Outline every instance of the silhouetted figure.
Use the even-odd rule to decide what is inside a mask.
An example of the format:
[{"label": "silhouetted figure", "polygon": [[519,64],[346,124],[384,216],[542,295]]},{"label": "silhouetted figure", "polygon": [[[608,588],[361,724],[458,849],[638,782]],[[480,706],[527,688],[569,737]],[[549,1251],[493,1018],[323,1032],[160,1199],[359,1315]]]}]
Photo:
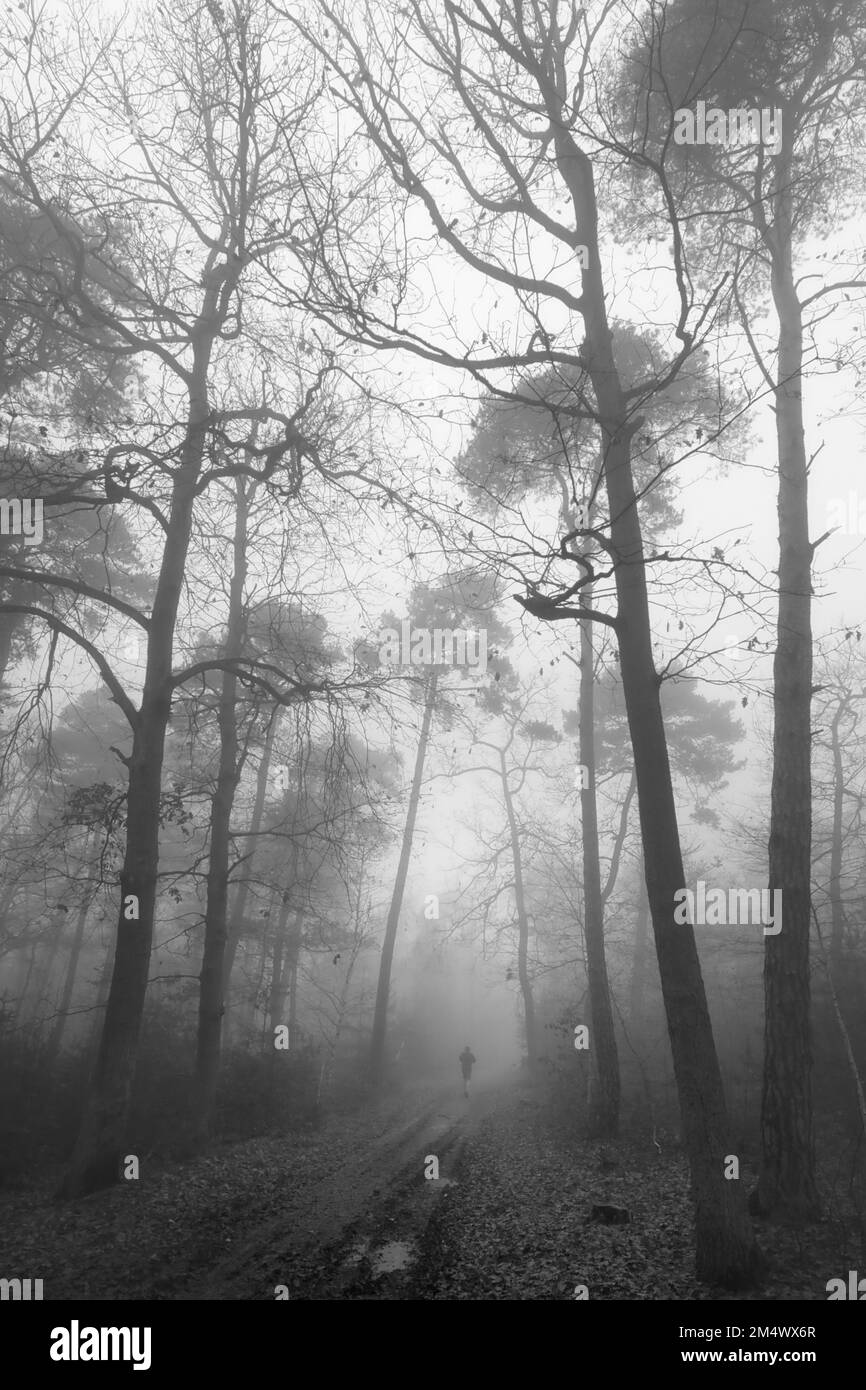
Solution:
[{"label": "silhouetted figure", "polygon": [[461,1065],[464,1082],[464,1096],[468,1097],[468,1083],[471,1077],[472,1066],[477,1060],[471,1050],[467,1043],[459,1058]]}]

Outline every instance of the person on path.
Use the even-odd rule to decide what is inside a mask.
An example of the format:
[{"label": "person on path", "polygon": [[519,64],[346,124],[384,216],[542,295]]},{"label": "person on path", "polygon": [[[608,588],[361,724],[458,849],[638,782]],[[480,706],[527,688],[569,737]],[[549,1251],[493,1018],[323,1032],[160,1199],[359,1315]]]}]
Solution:
[{"label": "person on path", "polygon": [[471,1051],[468,1042],[459,1057],[461,1065],[464,1082],[464,1096],[468,1098],[468,1084],[471,1077],[472,1066],[477,1060]]}]

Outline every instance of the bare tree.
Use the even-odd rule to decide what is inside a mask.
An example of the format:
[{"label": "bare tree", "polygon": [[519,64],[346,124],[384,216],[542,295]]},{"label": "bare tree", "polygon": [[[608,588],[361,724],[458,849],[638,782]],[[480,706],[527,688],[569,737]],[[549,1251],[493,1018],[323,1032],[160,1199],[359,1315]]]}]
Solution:
[{"label": "bare tree", "polygon": [[[173,644],[196,503],[212,479],[241,469],[267,480],[282,468],[296,482],[308,449],[298,426],[308,400],[294,412],[247,402],[215,412],[211,393],[216,375],[228,369],[249,295],[268,275],[269,264],[289,261],[310,192],[301,188],[299,159],[317,90],[315,74],[295,55],[293,91],[286,93],[284,70],[262,51],[268,19],[254,1],[238,0],[224,8],[187,0],[178,10],[143,15],[134,46],[118,31],[101,42],[80,22],[68,46],[31,10],[15,37],[15,91],[6,98],[0,164],[24,205],[48,219],[76,272],[63,303],[72,319],[92,321],[120,339],[128,356],[149,360],[161,383],[166,414],[177,422],[166,433],[156,411],[150,431],[136,430],[107,450],[100,472],[107,503],[136,505],[153,518],[161,541],[150,614],[66,574],[30,573],[49,593],[79,594],[136,624],[148,637],[144,688],[137,706],[101,650],[74,625],[48,606],[4,604],[5,612],[27,612],[87,652],[131,726],[132,751],[121,755],[129,773],[125,854],[120,879],[117,946],[100,1050],[64,1192],[79,1194],[117,1179],[148,974],[157,883],[161,769],[173,693],[181,683],[220,662],[173,670]],[[136,271],[113,255],[106,228],[120,206],[134,229]],[[240,662],[238,668],[282,699],[294,698],[295,682],[260,662]],[[127,142],[128,158],[104,157],[100,140],[81,145],[82,120]],[[88,289],[109,275],[123,283],[124,307],[107,306]],[[253,421],[264,430],[263,444],[250,455],[245,443]],[[43,79],[36,85],[26,75],[35,64]],[[51,160],[51,145],[65,158]]]},{"label": "bare tree", "polygon": [[[817,288],[798,277],[797,253],[810,233],[829,231],[826,191],[853,181],[863,126],[849,99],[866,75],[866,26],[861,15],[841,0],[820,7],[786,7],[773,0],[727,0],[710,10],[693,0],[652,1],[627,76],[647,163],[666,158],[671,201],[697,221],[703,214],[713,248],[701,269],[711,278],[718,256],[715,239],[721,236],[734,265],[733,299],[742,330],[773,403],[778,464],[779,559],[776,640],[773,665],[774,740],[769,841],[769,887],[784,892],[784,930],[765,941],[765,1049],[762,1109],[763,1162],[754,1201],[761,1214],[786,1213],[802,1220],[820,1215],[812,1128],[810,1003],[811,833],[812,568],[816,549],[828,535],[810,539],[808,509],[809,459],[804,418],[804,387],[818,352],[813,327],[853,290],[866,288],[859,265]],[[672,140],[674,114],[702,98],[735,108],[752,102],[773,112],[775,147],[721,148],[712,143],[678,147]],[[765,345],[757,324],[769,297],[776,319],[775,340]]]},{"label": "bare tree", "polygon": [[[440,7],[412,0],[396,14],[365,4],[359,22],[322,0],[320,9],[340,41],[326,43],[310,25],[303,30],[336,74],[340,104],[364,130],[385,171],[408,202],[417,202],[431,221],[441,244],[499,289],[509,290],[516,309],[507,347],[485,332],[473,347],[439,343],[416,325],[397,320],[391,295],[389,316],[357,291],[333,260],[318,282],[318,308],[327,315],[354,311],[355,333],[372,346],[395,347],[475,374],[491,392],[503,393],[502,372],[539,363],[564,366],[578,375],[572,410],[598,424],[611,535],[581,527],[562,541],[591,536],[607,567],[596,574],[596,560],[582,556],[581,578],[554,594],[530,593],[523,606],[545,621],[593,617],[616,633],[634,755],[649,896],[696,1207],[698,1277],[733,1286],[751,1282],[758,1258],[741,1190],[723,1177],[728,1125],[722,1084],[693,930],[673,921],[674,895],[685,879],[652,643],[645,558],[632,464],[633,445],[656,395],[684,369],[711,317],[720,289],[693,304],[681,226],[672,221],[672,275],[678,291],[669,353],[665,363],[638,380],[624,381],[616,359],[604,272],[596,171],[605,139],[593,131],[590,98],[610,5],[593,18],[575,4],[504,0],[493,9],[479,0],[464,8],[450,0]],[[617,605],[615,613],[568,603],[587,583],[613,579]],[[528,330],[529,342],[521,351],[514,339]],[[666,192],[663,174],[655,186],[662,202]],[[536,268],[541,262],[555,267],[546,275]]]}]

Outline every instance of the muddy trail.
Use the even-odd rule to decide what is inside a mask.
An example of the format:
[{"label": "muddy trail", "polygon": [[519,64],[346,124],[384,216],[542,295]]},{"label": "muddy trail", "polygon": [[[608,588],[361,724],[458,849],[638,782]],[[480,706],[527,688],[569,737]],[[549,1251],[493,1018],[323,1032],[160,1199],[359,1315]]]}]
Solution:
[{"label": "muddy trail", "polygon": [[410,1298],[427,1229],[439,1204],[459,1182],[460,1163],[468,1140],[502,1097],[501,1086],[473,1086],[468,1100],[454,1085],[443,1089],[408,1119],[391,1126],[362,1151],[347,1158],[336,1172],[316,1185],[302,1218],[288,1224],[281,1215],[258,1225],[231,1254],[181,1296],[194,1299],[253,1299],[372,1300]]},{"label": "muddy trail", "polygon": [[514,1082],[476,1087],[465,1100],[459,1078],[454,1083],[417,1083],[388,1096],[371,1108],[351,1114],[332,1114],[307,1129],[215,1146],[209,1154],[187,1161],[156,1160],[142,1155],[140,1180],[122,1183],[72,1203],[58,1203],[53,1195],[61,1169],[0,1190],[0,1256],[7,1267],[34,1269],[43,1282],[45,1300],[273,1300],[278,1297],[318,1299],[403,1296],[431,1214],[453,1186],[466,1141],[501,1097],[513,1093]]},{"label": "muddy trail", "polygon": [[[142,1177],[73,1203],[56,1203],[48,1182],[0,1193],[0,1257],[5,1266],[44,1280],[45,1300],[225,1301],[554,1300],[705,1300],[732,1296],[694,1281],[688,1166],[679,1145],[666,1143],[662,1150],[641,1135],[602,1145],[555,1121],[550,1106],[519,1077],[513,1076],[473,1084],[467,1100],[459,1083],[410,1086],[362,1112],[329,1116],[309,1130],[226,1144],[204,1157],[184,1162],[142,1163]],[[806,1233],[758,1225],[769,1273],[761,1289],[742,1296],[773,1301],[825,1299],[825,1283],[837,1270],[857,1267],[847,1212],[833,1184],[826,1187],[828,1219]],[[623,1223],[607,1224],[595,1212],[608,1203],[628,1213]],[[754,1182],[754,1168],[744,1160],[744,1181]]]},{"label": "muddy trail", "polygon": [[[690,1273],[692,1238],[688,1169],[681,1150],[659,1155],[653,1146],[632,1143],[600,1144],[558,1130],[540,1096],[515,1081],[473,1085],[468,1101],[457,1088],[444,1089],[385,1130],[308,1191],[302,1216],[290,1221],[279,1211],[234,1243],[231,1254],[179,1296],[198,1299],[350,1301],[438,1300],[703,1300],[732,1295],[697,1283]],[[771,1271],[763,1289],[749,1291],[746,1298],[807,1300],[823,1294],[823,1278],[806,1275],[797,1233],[762,1231]],[[839,1258],[831,1229],[811,1233],[813,1267],[832,1269]],[[608,1224],[605,1215],[609,1203],[626,1218],[623,1224]]]}]

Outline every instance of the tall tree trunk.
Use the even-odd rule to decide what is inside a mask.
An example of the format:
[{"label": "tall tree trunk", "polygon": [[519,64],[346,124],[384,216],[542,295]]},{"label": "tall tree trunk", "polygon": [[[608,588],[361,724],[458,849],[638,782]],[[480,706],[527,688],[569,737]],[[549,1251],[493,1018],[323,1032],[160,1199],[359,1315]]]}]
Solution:
[{"label": "tall tree trunk", "polygon": [[[614,1137],[618,1131],[620,1096],[619,1064],[606,962],[597,812],[594,695],[594,645],[591,619],[580,622],[579,742],[581,763],[588,771],[585,787],[582,777],[580,795],[585,939],[591,1024],[590,1047],[593,1063],[591,1097],[591,1126],[600,1138]],[[590,585],[581,595],[581,607],[592,608],[592,589]]]},{"label": "tall tree trunk", "polygon": [[[596,789],[595,712],[594,694],[595,657],[592,619],[588,618],[580,622],[579,695],[579,738],[581,767],[586,769],[586,779],[581,775],[580,795],[584,914],[584,933],[590,1003],[592,1078],[590,1114],[592,1127],[599,1137],[613,1137],[618,1133],[620,1097],[620,1073],[606,960],[604,933],[605,904],[613,889],[628,822],[628,809],[634,789],[633,778],[623,810],[608,883],[602,893]],[[565,476],[556,468],[555,473],[562,492],[562,516],[568,533],[575,531],[575,521]],[[580,591],[579,605],[591,611],[593,588],[590,583]],[[586,524],[592,526],[592,503],[590,499]],[[586,488],[587,495],[594,498],[595,486]],[[572,553],[579,554],[579,546],[571,544]]]},{"label": "tall tree trunk", "polygon": [[0,616],[0,686],[3,683],[11,657],[12,643],[16,629],[23,621],[22,615],[3,613]]},{"label": "tall tree trunk", "polygon": [[262,1016],[262,1027],[266,1024],[267,1015],[266,1011],[267,1005],[264,986],[268,957],[267,936],[263,933],[260,943],[258,958],[258,972],[255,984],[248,997],[248,1021],[250,1034],[254,1036],[257,1029],[257,1019],[260,1011]]},{"label": "tall tree trunk", "polygon": [[642,888],[636,921],[629,1001],[629,1023],[633,1030],[639,1028],[643,1022],[644,1000],[647,966],[648,931],[650,917],[649,906],[645,893]]},{"label": "tall tree trunk", "polygon": [[261,830],[275,739],[279,724],[281,711],[274,710],[267,731],[257,774],[256,791],[247,840],[251,848],[246,863],[244,876],[240,881],[232,904],[224,958],[224,994],[227,994],[238,945],[243,928],[253,866],[258,842],[257,838]]},{"label": "tall tree trunk", "polygon": [[776,650],[774,660],[774,728],[769,847],[769,889],[782,891],[783,915],[781,932],[764,937],[765,1043],[761,1118],[762,1164],[754,1201],[757,1211],[808,1220],[821,1213],[815,1178],[811,1085],[812,1050],[810,1008],[811,833],[811,710],[812,682],[811,571],[812,552],[808,530],[808,477],[802,406],[803,328],[792,263],[792,145],[794,121],[784,112],[782,149],[775,162],[776,187],[771,285],[779,326],[775,410],[778,454],[779,584]]},{"label": "tall tree trunk", "polygon": [[499,750],[501,782],[509,829],[514,875],[515,904],[518,924],[518,976],[523,1003],[528,1068],[532,1078],[537,1074],[537,1036],[533,987],[528,964],[528,955],[530,930],[526,905],[519,832],[511,789],[509,784],[505,750]]},{"label": "tall tree trunk", "polygon": [[845,781],[839,727],[843,716],[848,708],[850,697],[844,696],[834,715],[831,726],[831,743],[833,759],[833,812],[829,878],[829,890],[831,914],[830,966],[837,978],[841,978],[842,959],[844,938],[845,916],[842,887],[843,851],[843,822]]},{"label": "tall tree trunk", "polygon": [[[203,955],[200,982],[193,1127],[194,1144],[205,1144],[211,1124],[219,1074],[222,1021],[224,1012],[224,976],[227,930],[227,908],[231,817],[241,769],[238,751],[237,716],[237,677],[231,671],[221,671],[217,718],[220,746],[216,788],[211,802],[209,855]],[[243,598],[247,572],[247,525],[250,497],[245,480],[240,476],[236,482],[236,505],[233,544],[233,569],[229,592],[227,629],[223,655],[228,659],[242,655],[245,630]]]},{"label": "tall tree trunk", "polygon": [[696,1212],[696,1271],[699,1279],[734,1287],[750,1284],[758,1271],[759,1259],[740,1182],[724,1178],[725,1156],[731,1152],[725,1098],[693,928],[674,923],[674,894],[686,884],[657,674],[654,667],[643,544],[630,458],[630,441],[641,424],[626,400],[614,357],[598,245],[598,216],[592,163],[571,135],[566,114],[553,81],[548,95],[558,169],[571,194],[581,242],[588,247],[588,264],[582,271],[583,316],[586,333],[585,355],[599,413],[618,602],[616,625],[626,706],[634,755],[646,879]]},{"label": "tall tree trunk", "polygon": [[299,909],[296,914],[292,928],[289,935],[285,970],[288,989],[288,1030],[289,1050],[293,1053],[297,1051],[299,1043],[298,1006],[298,979],[302,940],[303,912]]},{"label": "tall tree trunk", "polygon": [[[70,1166],[60,1189],[63,1196],[80,1196],[119,1179],[146,992],[154,929],[158,863],[161,779],[166,729],[171,710],[173,642],[210,409],[207,394],[207,375],[213,336],[203,333],[196,340],[189,392],[189,419],[180,463],[174,478],[170,512],[150,623],[144,690],[134,726],[127,799],[126,845],[121,875],[114,968],[96,1064]],[[210,327],[216,308],[216,291],[207,291],[200,328]],[[134,899],[138,917],[127,917],[124,908],[129,899]]]},{"label": "tall tree trunk", "polygon": [[[2,688],[12,656],[13,641],[17,631],[24,626],[25,619],[23,615],[3,612],[0,616],[0,695],[2,695]],[[26,586],[16,582],[7,580],[5,586],[7,600],[11,601],[26,597]],[[8,562],[10,557],[4,552],[3,558]],[[20,562],[20,558],[12,563]]]},{"label": "tall tree trunk", "polygon": [[[834,1013],[841,1037],[856,1099],[860,1130],[862,1139],[866,1141],[866,1092],[855,1052],[839,1000],[831,965],[821,937],[820,927],[816,919],[816,928],[822,960]],[[863,1159],[861,1157],[861,1173],[866,1176]]]},{"label": "tall tree trunk", "polygon": [[411,854],[413,838],[438,679],[435,670],[429,678],[408,809],[397,873],[387,920],[381,955],[370,1051],[370,1071],[374,1085],[382,1081],[392,963],[402,902]]},{"label": "tall tree trunk", "polygon": [[102,969],[100,974],[93,1006],[93,1016],[94,1020],[88,1043],[88,1053],[91,1061],[95,1062],[98,1051],[103,1023],[102,1014],[107,1002],[114,965],[114,944],[112,941],[106,951]]}]

